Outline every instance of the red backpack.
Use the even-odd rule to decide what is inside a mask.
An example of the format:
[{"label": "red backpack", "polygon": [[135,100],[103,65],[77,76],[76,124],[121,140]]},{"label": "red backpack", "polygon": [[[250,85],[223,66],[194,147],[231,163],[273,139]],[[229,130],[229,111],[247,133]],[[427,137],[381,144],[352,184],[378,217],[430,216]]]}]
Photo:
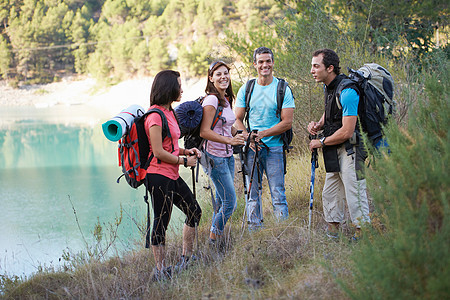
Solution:
[{"label": "red backpack", "polygon": [[[164,114],[160,109],[152,108],[142,115],[139,115],[135,117],[131,127],[127,127],[126,133],[119,142],[118,151],[119,164],[122,168],[122,175],[117,179],[117,183],[119,183],[121,177],[124,176],[129,185],[134,188],[137,188],[145,182],[148,167],[154,156],[152,152],[149,157],[150,151],[148,137],[145,130],[145,120],[148,115],[152,113],[157,113],[160,115],[162,122],[162,140],[168,137],[172,140],[171,135],[166,116]],[[145,246],[146,248],[150,248],[150,205],[148,199],[148,189],[146,188],[144,199],[147,205],[147,222]],[[172,142],[172,152],[175,150]]]},{"label": "red backpack", "polygon": [[[135,117],[131,127],[127,127],[126,133],[119,142],[118,149],[118,154],[119,164],[122,168],[122,175],[117,180],[118,184],[122,176],[124,176],[129,185],[133,188],[137,188],[144,183],[146,176],[148,167],[154,156],[152,152],[149,157],[150,151],[148,138],[145,129],[145,120],[148,115],[152,113],[157,113],[161,116],[162,122],[162,141],[167,137],[171,138],[171,135],[166,117],[160,109],[152,108],[142,115],[139,115]],[[172,143],[172,153],[174,147]]]}]

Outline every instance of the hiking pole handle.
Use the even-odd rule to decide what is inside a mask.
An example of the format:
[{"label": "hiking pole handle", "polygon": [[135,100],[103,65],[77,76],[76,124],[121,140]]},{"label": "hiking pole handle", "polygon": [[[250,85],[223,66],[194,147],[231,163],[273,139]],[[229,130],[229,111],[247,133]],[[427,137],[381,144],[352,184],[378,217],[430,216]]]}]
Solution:
[{"label": "hiking pole handle", "polygon": [[258,134],[258,130],[256,129],[252,129],[254,130],[250,130],[252,131],[250,132],[248,140],[249,140],[249,145],[251,141],[253,138],[253,141],[255,145],[256,148],[256,140],[254,136],[252,138],[252,134]]},{"label": "hiking pole handle", "polygon": [[[312,153],[311,162],[314,162],[315,166],[315,168],[317,168],[319,167],[318,162],[318,152],[316,147],[315,149],[313,149]],[[316,135],[311,135],[310,133],[309,138],[311,140],[316,139],[319,137]]]},{"label": "hiking pole handle", "polygon": [[[244,145],[234,145],[232,146],[234,154],[241,153],[242,151],[242,147],[243,149]],[[237,130],[235,136],[239,134],[242,134],[243,132],[243,130]]]},{"label": "hiking pole handle", "polygon": [[319,167],[318,160],[318,153],[317,149],[314,149],[312,153],[311,163],[312,162],[314,162],[315,166],[315,168],[318,168]]},{"label": "hiking pole handle", "polygon": [[[196,188],[195,184],[196,180],[195,171],[195,166],[191,166],[190,169],[191,169],[192,177],[192,190],[195,201],[196,199],[197,201],[196,196]],[[187,156],[194,156],[197,154],[193,153],[188,153]],[[196,164],[197,166],[198,164],[198,160]]]}]

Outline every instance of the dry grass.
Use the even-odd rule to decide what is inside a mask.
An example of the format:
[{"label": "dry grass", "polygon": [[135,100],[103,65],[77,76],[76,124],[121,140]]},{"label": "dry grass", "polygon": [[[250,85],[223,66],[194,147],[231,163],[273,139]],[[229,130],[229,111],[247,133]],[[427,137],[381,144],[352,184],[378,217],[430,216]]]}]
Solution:
[{"label": "dry grass", "polygon": [[[325,223],[322,218],[320,197],[324,174],[323,166],[316,172],[315,204],[312,231],[308,231],[308,214],[310,167],[310,158],[304,155],[290,154],[288,174],[286,180],[287,194],[290,210],[290,219],[281,223],[274,222],[271,212],[270,195],[264,190],[264,202],[265,228],[255,233],[241,232],[243,205],[241,200],[227,228],[226,234],[227,246],[220,250],[210,248],[207,241],[209,225],[210,208],[205,207],[203,220],[198,232],[198,243],[195,248],[200,260],[188,269],[176,275],[172,280],[163,282],[152,282],[151,278],[154,261],[149,250],[131,251],[122,257],[115,257],[101,262],[95,261],[66,272],[43,272],[35,275],[23,282],[4,285],[4,298],[9,299],[214,299],[348,299],[336,281],[336,277],[350,278],[351,274],[350,258],[354,245],[349,245],[346,238],[338,242],[328,240],[324,234]],[[181,248],[181,237],[171,237],[167,243],[167,261],[173,265],[179,259]],[[238,173],[236,182],[242,182]]]}]

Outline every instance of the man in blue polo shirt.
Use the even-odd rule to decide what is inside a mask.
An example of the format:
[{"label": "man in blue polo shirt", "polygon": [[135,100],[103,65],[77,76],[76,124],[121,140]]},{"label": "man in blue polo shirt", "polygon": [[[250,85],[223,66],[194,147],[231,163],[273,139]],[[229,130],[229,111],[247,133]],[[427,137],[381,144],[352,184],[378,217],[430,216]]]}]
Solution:
[{"label": "man in blue polo shirt", "polygon": [[[255,175],[253,181],[247,205],[247,219],[250,231],[262,227],[262,204],[258,191],[261,184],[257,178],[262,178],[264,170],[268,180],[275,217],[279,220],[288,219],[288,205],[286,200],[284,171],[283,142],[280,135],[292,127],[293,114],[295,106],[291,89],[287,86],[280,116],[276,115],[277,105],[277,87],[279,80],[273,76],[274,58],[272,50],[263,46],[255,50],[253,56],[253,64],[258,74],[251,96],[249,106],[249,126],[251,131],[258,130],[254,140],[263,145],[258,152],[260,176]],[[247,82],[238,92],[235,106],[236,128],[244,130],[244,137],[249,135],[243,123],[246,110],[245,93]],[[247,166],[250,171],[256,153],[250,148],[247,157]]]},{"label": "man in blue polo shirt", "polygon": [[346,199],[351,219],[356,228],[354,239],[359,238],[361,224],[370,222],[368,201],[366,190],[366,180],[356,172],[364,160],[363,148],[362,141],[353,145],[349,140],[354,135],[358,117],[357,117],[359,98],[357,91],[351,87],[344,89],[337,100],[336,90],[339,84],[347,76],[340,74],[339,57],[332,49],[321,49],[313,53],[311,73],[316,82],[324,84],[325,102],[325,111],[321,118],[318,122],[310,122],[307,128],[310,134],[315,135],[322,129],[324,137],[319,140],[315,139],[311,140],[309,147],[312,152],[316,148],[322,148],[326,172],[325,184],[322,194],[324,216],[328,224],[327,236],[337,239],[339,226],[344,220],[344,199]]}]

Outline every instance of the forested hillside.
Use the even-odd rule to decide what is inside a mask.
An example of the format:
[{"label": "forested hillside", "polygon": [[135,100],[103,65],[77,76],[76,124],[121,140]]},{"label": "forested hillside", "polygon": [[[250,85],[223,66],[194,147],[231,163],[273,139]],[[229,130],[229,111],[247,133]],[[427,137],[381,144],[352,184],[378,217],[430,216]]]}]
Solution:
[{"label": "forested hillside", "polygon": [[90,74],[97,78],[105,78],[114,77],[117,81],[133,74],[153,74],[162,69],[172,67],[185,72],[191,76],[203,74],[211,57],[212,51],[218,48],[218,37],[223,35],[226,29],[241,32],[252,31],[263,23],[283,18],[282,11],[273,0],[256,1],[252,0],[229,1],[225,0],[212,1],[202,0],[91,0],[87,1],[73,0],[34,0],[14,1],[2,1],[0,9],[0,72],[4,79],[29,80],[40,82],[50,82],[67,73]]},{"label": "forested hillside", "polygon": [[[339,36],[344,41],[350,37],[362,42],[362,46],[374,53],[382,49],[390,52],[398,50],[421,56],[435,46],[444,46],[448,40],[445,29],[448,23],[448,1],[367,1],[349,1],[343,0],[323,1],[237,0],[87,0],[4,0],[0,4],[0,75],[11,82],[51,82],[66,74],[89,74],[99,79],[120,80],[135,74],[151,75],[165,68],[175,68],[190,76],[203,75],[209,62],[217,56],[230,57],[230,61],[236,60],[236,53],[230,52],[235,33],[244,40],[235,44],[234,50],[251,46],[238,54],[246,53],[258,45],[250,45],[255,41],[267,42],[267,38],[274,38],[273,47],[296,56],[301,55],[307,43],[312,49],[315,45],[328,44],[335,46]],[[232,39],[224,48],[224,36]]]},{"label": "forested hillside", "polygon": [[[0,2],[0,73],[5,81],[15,86],[31,83],[53,81],[70,74],[88,75],[111,84],[138,75],[152,76],[161,69],[172,68],[181,71],[183,78],[205,76],[210,61],[220,58],[230,63],[234,90],[255,72],[250,62],[255,47],[266,46],[274,50],[274,75],[287,79],[295,97],[293,150],[287,155],[286,194],[289,204],[289,220],[279,224],[272,216],[272,202],[264,200],[264,230],[252,234],[242,231],[242,217],[245,210],[245,197],[239,179],[235,181],[240,200],[226,233],[227,245],[219,254],[209,244],[210,216],[214,213],[211,205],[202,205],[203,217],[198,229],[197,250],[199,261],[167,282],[151,282],[152,269],[156,265],[147,250],[132,250],[119,256],[114,252],[112,257],[104,254],[109,250],[113,252],[119,220],[112,224],[98,224],[92,232],[92,241],[83,253],[63,252],[63,267],[56,269],[39,266],[39,271],[28,278],[0,274],[0,297],[7,299],[201,299],[450,299],[450,221],[450,180],[449,167],[450,89],[449,0],[299,0],[293,1],[271,0],[104,0],[8,0]],[[333,49],[339,54],[341,70],[347,74],[347,66],[356,69],[365,63],[375,62],[389,70],[394,80],[395,111],[384,131],[390,150],[369,151],[367,174],[368,192],[371,197],[371,225],[362,229],[362,238],[356,243],[348,242],[354,231],[347,219],[339,241],[327,239],[320,195],[324,184],[325,172],[322,158],[316,175],[314,209],[310,210],[311,153],[307,149],[307,124],[323,115],[323,87],[315,83],[310,72],[312,51],[325,47]],[[167,260],[175,264],[184,240],[174,237],[167,249]],[[312,225],[308,226],[308,215],[313,211]],[[264,186],[264,194],[269,195],[268,186]],[[145,222],[136,226],[145,229]]]}]

